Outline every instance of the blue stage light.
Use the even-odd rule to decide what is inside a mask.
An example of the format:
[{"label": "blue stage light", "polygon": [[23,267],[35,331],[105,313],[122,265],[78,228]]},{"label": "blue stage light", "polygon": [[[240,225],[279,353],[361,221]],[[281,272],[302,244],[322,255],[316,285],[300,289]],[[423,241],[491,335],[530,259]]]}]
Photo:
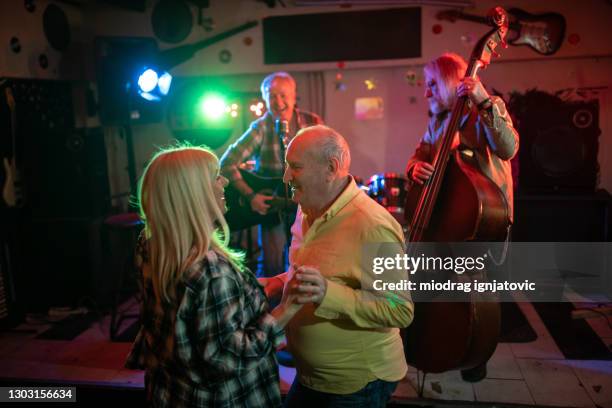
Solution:
[{"label": "blue stage light", "polygon": [[138,79],[138,85],[141,92],[147,93],[153,91],[158,85],[158,78],[159,80],[158,74],[154,70],[150,68],[141,73]]},{"label": "blue stage light", "polygon": [[159,77],[158,84],[159,90],[162,95],[167,95],[170,89],[173,77],[167,72],[165,72]]},{"label": "blue stage light", "polygon": [[138,83],[138,94],[147,101],[160,101],[162,97],[166,96],[169,92],[172,81],[172,77],[169,73],[164,71],[161,75],[156,71],[154,69],[145,67],[144,71],[138,76],[137,85]]}]

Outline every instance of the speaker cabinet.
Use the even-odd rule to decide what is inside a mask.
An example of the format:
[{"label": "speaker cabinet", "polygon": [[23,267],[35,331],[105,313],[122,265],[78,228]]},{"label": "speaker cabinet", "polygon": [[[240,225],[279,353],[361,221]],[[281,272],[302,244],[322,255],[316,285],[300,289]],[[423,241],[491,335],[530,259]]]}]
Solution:
[{"label": "speaker cabinet", "polygon": [[611,238],[610,232],[611,222],[610,215],[611,197],[606,191],[601,190],[594,194],[550,195],[515,196],[515,212],[512,236],[514,241],[527,242],[608,242]]},{"label": "speaker cabinet", "polygon": [[21,175],[24,208],[27,213],[36,218],[53,217],[65,218],[70,217],[90,217],[101,216],[107,213],[110,207],[110,190],[107,169],[107,158],[102,128],[82,129],[75,129],[72,99],[72,83],[64,81],[38,80],[7,78],[5,86],[10,87],[15,101],[16,120],[12,124],[9,119],[4,126],[4,118],[9,118],[8,109],[4,104],[0,108],[0,114],[3,120],[2,128],[15,133],[15,139],[8,142],[2,141],[1,151],[16,155],[16,165]]},{"label": "speaker cabinet", "polygon": [[29,312],[43,312],[50,307],[62,306],[75,307],[84,304],[88,306],[92,303],[83,303],[95,294],[94,280],[104,268],[102,242],[102,219],[61,218],[51,219],[31,219],[21,225],[19,248],[20,270],[17,288],[21,298]]},{"label": "speaker cabinet", "polygon": [[110,211],[110,191],[107,167],[107,159],[102,128],[92,129],[73,129],[63,132],[48,132],[38,139],[27,154],[29,170],[28,175],[29,205],[35,217],[101,217]]},{"label": "speaker cabinet", "polygon": [[[42,311],[51,306],[75,306],[78,301],[92,292],[91,278],[96,269],[101,267],[100,221],[110,208],[110,197],[104,136],[101,128],[87,129],[74,129],[72,86],[71,82],[6,78],[1,84],[10,88],[14,99],[14,112],[0,101],[0,127],[13,137],[0,138],[0,153],[16,159],[16,164],[21,175],[22,205],[12,208],[0,208],[2,218],[11,219],[10,223],[2,223],[0,244],[6,239],[9,248],[7,252],[14,278],[14,293],[7,291],[10,301],[13,297],[27,311]],[[3,272],[9,270],[7,259],[0,259]],[[5,290],[9,280],[3,279]],[[5,181],[7,177],[2,174],[0,181]],[[5,272],[3,278],[10,275]]]},{"label": "speaker cabinet", "polygon": [[567,193],[593,193],[598,183],[599,172],[598,155],[598,139],[601,132],[599,125],[599,104],[598,100],[582,101],[564,101],[554,95],[534,90],[522,95],[516,94],[512,96],[508,105],[520,135],[519,166],[519,176],[518,187],[521,192],[530,193],[548,193],[552,192]]},{"label": "speaker cabinet", "polygon": [[11,227],[13,223],[8,217],[11,215],[8,210],[4,208],[0,208],[0,218],[3,230],[0,234],[0,330],[6,328],[11,328],[19,324],[24,319],[23,308],[23,304],[17,296],[15,285],[15,277],[17,266],[15,262],[13,245],[9,234],[13,232]]}]

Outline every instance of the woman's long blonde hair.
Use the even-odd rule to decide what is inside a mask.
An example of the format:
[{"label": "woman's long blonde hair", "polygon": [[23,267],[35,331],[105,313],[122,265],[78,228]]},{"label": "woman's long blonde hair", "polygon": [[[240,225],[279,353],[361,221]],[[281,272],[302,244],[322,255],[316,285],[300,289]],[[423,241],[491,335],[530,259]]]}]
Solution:
[{"label": "woman's long blonde hair", "polygon": [[211,249],[224,256],[238,269],[242,270],[243,255],[228,249],[229,232],[227,224],[214,196],[214,185],[219,173],[219,160],[212,151],[204,147],[183,145],[163,149],[156,153],[146,168],[139,182],[138,189],[138,199],[141,217],[145,223],[145,233],[148,240],[149,268],[157,300],[173,301],[176,295],[175,288],[182,275]]},{"label": "woman's long blonde hair", "polygon": [[467,68],[467,63],[460,55],[453,53],[444,53],[439,57],[431,61],[424,66],[424,72],[436,80],[440,96],[447,108],[452,108],[456,98],[456,89],[459,82],[465,76]]}]

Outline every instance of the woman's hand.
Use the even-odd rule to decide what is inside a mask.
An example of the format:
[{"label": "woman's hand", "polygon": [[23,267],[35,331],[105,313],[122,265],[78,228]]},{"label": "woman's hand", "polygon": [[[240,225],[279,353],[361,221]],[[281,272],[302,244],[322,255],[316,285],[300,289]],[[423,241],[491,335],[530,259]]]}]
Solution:
[{"label": "woman's hand", "polygon": [[296,307],[301,308],[301,304],[298,303],[298,298],[299,294],[298,289],[299,282],[296,278],[296,271],[294,267],[290,267],[289,271],[284,274],[284,285],[282,290],[282,294],[281,303],[288,307]]},{"label": "woman's hand", "polygon": [[319,304],[323,301],[327,288],[327,281],[316,267],[308,266],[292,266],[289,271],[285,274],[285,281],[281,303],[272,311],[272,315],[276,318],[280,327],[284,327],[298,311],[302,308],[304,304],[310,303]]},{"label": "woman's hand", "polygon": [[270,300],[280,299],[283,292],[284,287],[285,283],[285,277],[288,273],[284,273],[271,277],[264,277],[258,278],[259,282],[263,287],[266,297]]}]

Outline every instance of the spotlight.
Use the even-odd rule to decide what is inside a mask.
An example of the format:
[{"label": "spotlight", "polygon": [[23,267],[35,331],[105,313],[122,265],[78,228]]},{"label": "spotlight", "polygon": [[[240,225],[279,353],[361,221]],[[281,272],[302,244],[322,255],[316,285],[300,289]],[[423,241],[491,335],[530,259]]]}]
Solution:
[{"label": "spotlight", "polygon": [[226,128],[228,129],[233,128],[240,113],[240,101],[236,99],[235,95],[229,94],[221,90],[208,90],[201,93],[195,100],[195,112],[198,117],[197,120],[203,128]]},{"label": "spotlight", "polygon": [[137,83],[138,85],[138,94],[144,99],[150,101],[160,101],[162,97],[167,95],[169,92],[172,80],[172,76],[167,72],[164,71],[160,76],[153,68],[145,67],[138,77]]},{"label": "spotlight", "polygon": [[141,73],[138,79],[138,84],[140,92],[148,93],[154,90],[158,83],[159,78],[157,72],[151,69],[147,69],[142,73]]},{"label": "spotlight", "polygon": [[221,96],[213,94],[209,94],[204,96],[201,100],[200,105],[200,111],[204,116],[206,118],[212,120],[216,120],[220,118],[226,111],[226,102]]},{"label": "spotlight", "polygon": [[158,81],[158,86],[161,94],[165,96],[169,92],[172,81],[172,77],[168,72],[164,72],[160,77]]}]

